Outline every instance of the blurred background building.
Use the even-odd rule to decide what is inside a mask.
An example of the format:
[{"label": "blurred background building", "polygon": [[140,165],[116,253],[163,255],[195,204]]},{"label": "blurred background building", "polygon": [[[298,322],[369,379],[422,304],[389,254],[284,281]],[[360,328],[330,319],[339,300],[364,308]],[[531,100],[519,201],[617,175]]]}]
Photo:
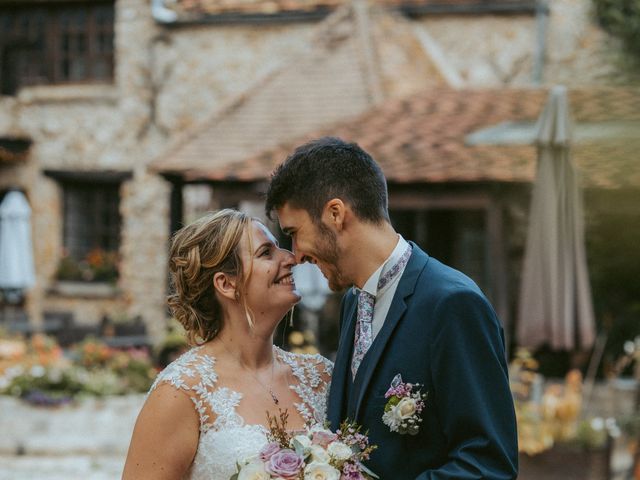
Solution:
[{"label": "blurred background building", "polygon": [[[0,478],[119,478],[135,415],[156,372],[184,348],[184,341],[166,309],[168,244],[171,233],[208,210],[233,206],[265,220],[262,196],[273,168],[299,144],[324,134],[357,142],[380,163],[388,179],[390,215],[396,229],[432,255],[470,275],[489,296],[506,328],[523,459],[522,478],[605,479],[613,470],[626,479],[634,467],[626,445],[635,445],[636,478],[640,478],[640,298],[640,11],[637,3],[617,0],[0,0],[0,393]],[[572,162],[577,178],[572,184],[584,199],[584,218],[574,215],[585,242],[588,273],[594,315],[578,329],[577,318],[565,320],[571,329],[561,342],[550,332],[551,317],[522,329],[529,307],[522,303],[521,284],[549,292],[553,287],[535,279],[521,282],[525,264],[538,266],[532,244],[531,200],[536,191],[551,192],[537,181],[544,147]],[[316,268],[300,267],[297,282],[305,297],[295,311],[294,328],[278,332],[276,341],[295,351],[319,350],[330,358],[336,349],[340,294],[330,294]],[[547,115],[550,92],[562,92],[563,115]],[[618,421],[632,441],[611,449]],[[538,128],[545,118],[553,132],[543,146]],[[580,373],[571,372],[564,383],[558,380],[575,366],[587,374],[583,393]],[[533,354],[517,349],[533,340]],[[564,450],[575,439],[584,448]],[[596,374],[609,380],[593,385]],[[266,222],[279,237],[278,225]]]},{"label": "blurred background building", "polygon": [[[0,192],[20,190],[30,202],[36,282],[5,316],[5,324],[17,330],[40,329],[54,333],[75,328],[78,338],[108,321],[135,323],[155,341],[164,334],[166,318],[167,246],[170,233],[205,210],[233,206],[263,217],[261,196],[270,172],[298,143],[328,133],[361,143],[381,164],[389,180],[391,216],[396,229],[432,254],[475,278],[491,299],[513,338],[530,194],[536,163],[535,126],[552,84],[566,84],[577,127],[574,160],[586,187],[588,229],[605,223],[625,225],[637,237],[640,176],[637,156],[640,95],[632,71],[620,66],[620,43],[599,25],[592,1],[464,0],[379,0],[374,2],[333,0],[224,0],[1,1]],[[330,353],[335,345],[336,308],[330,295],[318,329],[323,352]],[[598,306],[599,322],[610,305]]]}]

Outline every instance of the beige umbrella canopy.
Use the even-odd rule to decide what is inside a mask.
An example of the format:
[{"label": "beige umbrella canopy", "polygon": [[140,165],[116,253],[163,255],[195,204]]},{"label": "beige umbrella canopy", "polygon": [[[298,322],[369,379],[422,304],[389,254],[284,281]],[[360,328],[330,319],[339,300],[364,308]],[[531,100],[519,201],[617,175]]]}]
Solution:
[{"label": "beige umbrella canopy", "polygon": [[538,168],[533,188],[523,272],[521,282],[517,335],[518,345],[533,348],[546,343],[554,350],[567,350],[592,347],[595,336],[594,315],[585,252],[582,197],[576,173],[571,161],[571,122],[566,88],[559,86],[553,88],[537,126]]}]

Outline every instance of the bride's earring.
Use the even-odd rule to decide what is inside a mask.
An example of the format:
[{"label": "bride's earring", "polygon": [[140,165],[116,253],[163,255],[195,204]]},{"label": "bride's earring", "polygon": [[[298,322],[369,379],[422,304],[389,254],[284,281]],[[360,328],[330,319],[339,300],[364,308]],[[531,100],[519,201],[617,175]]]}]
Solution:
[{"label": "bride's earring", "polygon": [[293,328],[293,318],[294,308],[293,306],[289,312],[289,327]]}]

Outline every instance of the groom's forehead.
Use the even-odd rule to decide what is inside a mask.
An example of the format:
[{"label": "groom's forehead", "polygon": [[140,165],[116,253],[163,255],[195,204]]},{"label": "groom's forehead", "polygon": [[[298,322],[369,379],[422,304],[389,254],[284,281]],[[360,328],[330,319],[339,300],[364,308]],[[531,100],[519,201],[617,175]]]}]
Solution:
[{"label": "groom's forehead", "polygon": [[282,230],[285,231],[297,228],[302,224],[311,221],[311,218],[309,214],[305,209],[293,206],[289,203],[286,203],[276,210],[278,221]]}]

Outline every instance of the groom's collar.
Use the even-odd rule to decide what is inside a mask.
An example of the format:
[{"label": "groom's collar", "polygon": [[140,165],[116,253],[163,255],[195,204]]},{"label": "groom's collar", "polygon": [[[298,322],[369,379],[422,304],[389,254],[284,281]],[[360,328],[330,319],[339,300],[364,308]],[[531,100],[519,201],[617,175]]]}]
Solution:
[{"label": "groom's collar", "polygon": [[[407,241],[398,233],[398,240],[394,249],[384,262],[373,273],[365,283],[362,290],[370,294],[374,297],[378,297],[378,285],[380,277],[389,269],[393,267],[399,260],[405,251],[408,245]],[[360,290],[354,287],[356,295]]]}]

